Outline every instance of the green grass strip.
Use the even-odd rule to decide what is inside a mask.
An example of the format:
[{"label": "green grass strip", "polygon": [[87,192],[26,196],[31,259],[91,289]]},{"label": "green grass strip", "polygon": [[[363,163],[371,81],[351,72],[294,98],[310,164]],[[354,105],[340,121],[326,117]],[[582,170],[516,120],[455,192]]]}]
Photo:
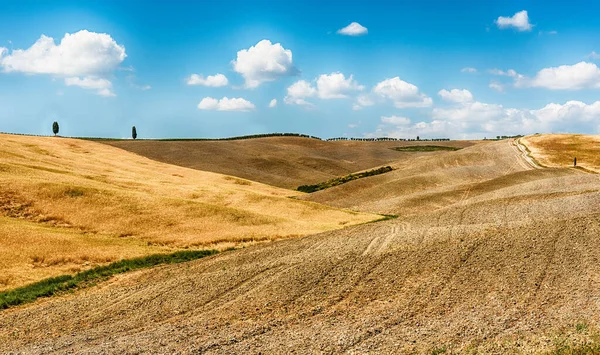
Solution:
[{"label": "green grass strip", "polygon": [[328,181],[313,185],[303,185],[298,187],[297,190],[303,192],[310,193],[325,189],[343,184],[348,182],[354,180],[362,178],[382,174],[394,170],[389,166],[379,168],[359,173],[350,174],[343,177],[340,177],[329,180]]},{"label": "green grass strip", "polygon": [[443,151],[456,151],[461,149],[462,148],[448,146],[426,145],[421,145],[417,146],[407,146],[390,148],[397,151],[408,152],[420,152]]},{"label": "green grass strip", "polygon": [[22,287],[0,293],[0,310],[34,301],[39,298],[43,297],[47,297],[79,287],[83,287],[108,278],[113,275],[163,264],[175,264],[190,261],[212,255],[217,254],[216,250],[188,250],[184,251],[180,251],[170,254],[158,254],[132,259],[126,259],[103,266],[96,267],[73,275],[62,275],[57,277],[45,279],[41,281]]}]

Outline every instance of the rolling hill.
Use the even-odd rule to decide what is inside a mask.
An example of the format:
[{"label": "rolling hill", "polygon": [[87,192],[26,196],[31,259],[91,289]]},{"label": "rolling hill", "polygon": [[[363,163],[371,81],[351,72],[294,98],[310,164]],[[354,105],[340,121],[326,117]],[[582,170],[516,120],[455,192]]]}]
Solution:
[{"label": "rolling hill", "polygon": [[0,290],[64,273],[69,273],[128,257],[134,257],[184,248],[225,248],[316,233],[374,220],[379,216],[340,210],[314,203],[290,199],[300,193],[234,177],[160,163],[120,149],[89,141],[52,137],[39,137],[0,135],[0,254]]},{"label": "rolling hill", "polygon": [[394,172],[354,181],[309,195],[316,200],[373,211],[398,213],[400,218],[253,246],[181,265],[165,266],[119,276],[98,287],[0,313],[0,350],[30,353],[67,352],[113,353],[117,352],[204,353],[413,353],[597,353],[600,349],[600,243],[600,182],[595,175],[577,169],[539,168],[526,159],[513,141],[506,140],[396,163]]},{"label": "rolling hill", "polygon": [[[350,141],[323,141],[315,139],[294,137],[271,137],[242,140],[208,141],[104,140],[100,142],[126,150],[162,162],[200,170],[230,175],[289,189],[296,189],[299,185],[314,184],[354,172],[388,164],[396,160],[401,160],[431,153],[398,152],[391,149],[392,147],[431,144],[431,142],[378,141],[374,142]],[[437,145],[457,147],[461,148],[477,143],[472,141],[450,141],[448,142],[433,142]]]}]

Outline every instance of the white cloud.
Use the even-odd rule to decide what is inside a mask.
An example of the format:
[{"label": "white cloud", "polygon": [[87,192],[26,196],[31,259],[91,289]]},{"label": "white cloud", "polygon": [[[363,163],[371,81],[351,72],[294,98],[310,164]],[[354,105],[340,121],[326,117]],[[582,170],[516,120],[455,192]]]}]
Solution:
[{"label": "white cloud", "polygon": [[423,94],[419,91],[418,87],[402,80],[398,76],[390,79],[386,79],[379,83],[373,88],[373,92],[383,98],[392,100],[394,104],[397,108],[422,107],[427,107],[431,106],[433,102],[431,98]]},{"label": "white cloud", "polygon": [[358,124],[352,123],[351,123],[347,125],[347,127],[353,129],[358,127]]},{"label": "white cloud", "polygon": [[255,109],[254,104],[242,98],[230,98],[224,97],[220,100],[210,97],[204,97],[198,105],[198,109],[203,110],[231,111],[247,111]]},{"label": "white cloud", "polygon": [[0,58],[0,64],[5,72],[20,72],[30,74],[48,74],[66,76],[101,76],[110,72],[118,67],[126,57],[124,46],[120,45],[108,34],[91,32],[83,30],[72,34],[66,33],[60,43],[56,45],[53,38],[43,35],[29,49],[17,49]]},{"label": "white cloud", "polygon": [[272,99],[269,104],[268,106],[269,108],[273,108],[277,106],[277,99]]},{"label": "white cloud", "polygon": [[221,74],[217,74],[213,76],[208,75],[205,79],[202,75],[195,74],[191,74],[186,80],[187,85],[201,85],[211,87],[220,87],[228,85],[228,80],[225,75]]},{"label": "white cloud", "polygon": [[558,34],[558,32],[554,30],[550,30],[552,31],[539,31],[539,35],[554,35]]},{"label": "white cloud", "polygon": [[490,88],[498,92],[504,92],[504,88],[503,85],[497,82],[489,82],[491,83],[487,86]]},{"label": "white cloud", "polygon": [[116,96],[111,90],[112,84],[109,80],[101,78],[95,77],[85,77],[81,78],[77,77],[70,77],[65,79],[65,85],[70,86],[77,86],[86,89],[90,89],[97,90],[98,95],[107,97]]},{"label": "white cloud", "polygon": [[487,70],[490,74],[499,76],[518,77],[523,76],[519,74],[514,70],[512,69],[505,71],[498,69],[494,68],[494,69]]},{"label": "white cloud", "polygon": [[368,33],[368,29],[365,27],[356,22],[352,22],[352,23],[345,27],[337,31],[338,34],[352,36],[356,36],[363,35]]},{"label": "white cloud", "polygon": [[514,83],[516,87],[540,87],[555,90],[575,90],[589,88],[600,88],[600,69],[595,63],[582,62],[572,65],[563,65],[556,67],[545,68],[541,70],[532,78],[522,78]]},{"label": "white cloud", "polygon": [[291,85],[287,90],[287,94],[283,101],[287,104],[292,104],[308,106],[312,106],[312,104],[306,101],[305,98],[316,97],[323,99],[338,99],[347,98],[351,92],[363,90],[365,87],[360,85],[354,80],[351,74],[347,79],[343,73],[335,72],[337,73],[323,74],[316,79],[315,78],[316,88],[306,80],[300,80]]},{"label": "white cloud", "polygon": [[468,67],[464,67],[466,68],[462,68],[461,71],[463,73],[476,73],[478,72],[476,68]]},{"label": "white cloud", "polygon": [[[593,51],[585,57],[595,60],[600,59],[600,54],[599,54],[594,51]],[[1,53],[1,49],[0,51]]]},{"label": "white cloud", "polygon": [[401,117],[393,115],[394,116],[381,116],[381,122],[383,123],[390,124],[398,126],[405,126],[410,125],[411,121],[411,120],[405,117]]},{"label": "white cloud", "polygon": [[374,100],[369,96],[371,95],[361,95],[356,98],[356,102],[353,104],[352,109],[356,111],[363,109],[364,107],[371,106],[375,104]]},{"label": "white cloud", "polygon": [[498,27],[498,28],[502,29],[511,27],[515,28],[519,31],[530,31],[534,27],[530,24],[528,14],[526,10],[524,10],[514,14],[512,17],[505,17],[501,16],[495,21]]},{"label": "white cloud", "polygon": [[438,92],[438,94],[443,100],[456,103],[464,103],[473,101],[473,97],[470,91],[465,89],[461,90],[457,89],[453,89],[450,91],[443,89]]},{"label": "white cloud", "polygon": [[331,99],[348,98],[347,94],[353,91],[359,91],[364,89],[364,86],[360,85],[354,80],[352,74],[347,80],[343,73],[337,72],[335,73],[320,75],[316,81],[318,96],[322,99]]},{"label": "white cloud", "polygon": [[378,126],[377,131],[365,135],[371,137],[380,137],[384,136],[400,138],[413,138],[417,136],[435,138],[443,138],[480,139],[484,137],[494,137],[498,135],[506,135],[559,132],[571,132],[600,133],[600,100],[589,104],[579,101],[569,101],[563,104],[551,103],[537,110],[506,108],[501,105],[475,101],[458,103],[448,108],[434,108],[431,113],[431,122],[419,122],[413,125],[402,118],[393,117],[381,117],[382,125]]},{"label": "white cloud", "polygon": [[287,95],[284,99],[285,104],[292,104],[308,106],[312,106],[313,105],[304,99],[317,95],[317,91],[310,83],[304,80],[300,80],[287,88]]},{"label": "white cloud", "polygon": [[291,50],[286,49],[279,43],[273,44],[268,40],[262,40],[255,45],[249,48],[238,51],[237,55],[237,59],[231,62],[235,71],[243,76],[245,80],[245,85],[248,89],[257,87],[264,82],[274,81],[281,77],[296,75],[298,71],[293,65],[292,54]]}]

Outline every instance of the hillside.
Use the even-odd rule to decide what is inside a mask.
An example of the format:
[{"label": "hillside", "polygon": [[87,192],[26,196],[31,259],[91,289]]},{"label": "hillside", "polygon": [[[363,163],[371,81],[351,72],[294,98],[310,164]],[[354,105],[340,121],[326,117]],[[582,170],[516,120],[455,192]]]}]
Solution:
[{"label": "hillside", "polygon": [[[301,185],[314,184],[354,172],[384,165],[396,160],[412,158],[431,153],[399,152],[389,148],[410,145],[428,145],[432,142],[413,142],[391,141],[368,142],[356,141],[323,141],[315,139],[292,137],[271,137],[264,138],[224,141],[157,141],[107,140],[101,142],[159,161],[200,170],[230,175],[289,189],[294,189]],[[466,147],[476,143],[471,141],[451,141],[449,142],[433,142],[437,145],[459,147]]]},{"label": "hillside", "polygon": [[552,134],[550,135],[537,135],[524,137],[520,140],[529,148],[532,157],[542,165],[548,167],[558,167],[565,168],[574,166],[574,158],[577,158],[577,167],[598,173],[600,173],[600,136],[596,135],[568,134]]},{"label": "hillside", "polygon": [[341,210],[288,198],[299,193],[233,177],[160,163],[120,149],[89,141],[50,137],[0,135],[0,255],[0,290],[64,273],[68,273],[127,257],[133,257],[182,248],[224,248],[316,233],[374,220],[377,216]]},{"label": "hillside", "polygon": [[519,182],[525,182],[539,177],[528,172],[531,168],[530,164],[519,156],[519,152],[512,139],[476,145],[457,151],[421,156],[417,159],[398,160],[390,164],[395,170],[389,173],[355,181],[332,188],[299,197],[304,199],[341,207],[364,211],[377,211],[378,213],[408,215],[419,214],[459,202],[471,197]]},{"label": "hillside", "polygon": [[[364,205],[347,198],[329,200],[341,205],[354,205],[366,210],[398,212],[398,219],[259,245],[176,266],[166,266],[120,276],[102,286],[0,313],[0,350],[30,353],[59,352],[121,353],[126,352],[196,352],[216,354],[243,353],[347,353],[468,353],[597,352],[600,348],[600,280],[599,255],[600,181],[592,174],[573,169],[534,169],[510,141],[502,141],[428,157],[417,164],[398,163],[406,178],[390,173],[358,180],[316,193],[325,196],[333,192],[360,193],[359,198],[368,198]],[[355,185],[367,183],[364,195]],[[378,191],[376,179],[387,179]]]}]

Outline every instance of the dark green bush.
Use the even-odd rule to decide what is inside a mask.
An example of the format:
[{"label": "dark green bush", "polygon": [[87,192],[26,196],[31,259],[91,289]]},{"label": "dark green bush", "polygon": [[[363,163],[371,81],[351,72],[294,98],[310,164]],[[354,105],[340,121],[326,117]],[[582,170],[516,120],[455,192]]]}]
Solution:
[{"label": "dark green bush", "polygon": [[381,174],[386,173],[393,170],[390,166],[387,166],[371,170],[364,172],[359,173],[351,174],[341,177],[332,179],[318,184],[312,185],[303,185],[298,187],[297,190],[302,192],[309,193],[315,192],[321,190],[328,188],[346,183],[350,181],[362,178]]}]

